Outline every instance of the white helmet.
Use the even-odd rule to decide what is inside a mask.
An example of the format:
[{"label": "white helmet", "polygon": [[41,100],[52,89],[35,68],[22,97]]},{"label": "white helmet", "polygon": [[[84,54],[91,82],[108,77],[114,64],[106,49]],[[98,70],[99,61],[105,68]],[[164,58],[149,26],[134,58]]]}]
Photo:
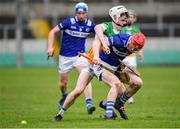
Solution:
[{"label": "white helmet", "polygon": [[[118,22],[118,18],[120,17],[122,13],[128,13],[128,10],[122,5],[118,5],[120,6],[116,6],[112,7],[109,11],[109,14],[113,21],[116,23]],[[115,21],[114,16],[118,17],[117,18]]]}]

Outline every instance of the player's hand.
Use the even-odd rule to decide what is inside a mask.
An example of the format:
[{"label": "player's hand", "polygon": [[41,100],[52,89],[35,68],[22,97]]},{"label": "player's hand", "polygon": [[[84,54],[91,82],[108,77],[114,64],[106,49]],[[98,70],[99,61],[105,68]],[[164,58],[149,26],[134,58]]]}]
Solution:
[{"label": "player's hand", "polygon": [[100,65],[101,64],[100,59],[99,57],[93,57],[93,63],[96,65]]},{"label": "player's hand", "polygon": [[110,48],[108,46],[104,46],[103,49],[103,50],[106,54],[110,54]]},{"label": "player's hand", "polygon": [[47,53],[49,57],[52,57],[54,52],[54,48],[48,48]]},{"label": "player's hand", "polygon": [[121,63],[119,67],[120,67],[121,71],[122,70],[126,68],[126,65],[123,63]]},{"label": "player's hand", "polygon": [[109,49],[108,44],[106,40],[105,39],[102,43],[102,46],[103,50],[106,54],[110,54],[110,47]]},{"label": "player's hand", "polygon": [[143,61],[144,57],[143,52],[141,49],[138,53],[140,61]]}]

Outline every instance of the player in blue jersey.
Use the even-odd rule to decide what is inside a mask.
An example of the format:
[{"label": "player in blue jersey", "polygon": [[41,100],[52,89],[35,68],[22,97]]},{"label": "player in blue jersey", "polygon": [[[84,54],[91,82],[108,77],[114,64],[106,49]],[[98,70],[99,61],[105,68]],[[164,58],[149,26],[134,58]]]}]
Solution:
[{"label": "player in blue jersey", "polygon": [[[118,83],[117,76],[115,80],[115,76],[111,73],[106,71],[100,68],[100,66],[97,66],[97,70],[96,70],[98,74],[95,76],[101,76],[102,80],[105,80],[111,87],[110,91],[107,98],[106,105],[106,111],[105,118],[108,119],[115,119],[115,117],[113,114],[113,106],[118,110],[122,118],[126,119],[127,120],[128,119],[127,115],[123,112],[122,111],[124,107],[125,102],[138,91],[141,87],[143,83],[142,79],[137,75],[138,74],[133,72],[136,70],[131,71],[132,69],[125,68],[122,72],[127,73],[129,80],[125,83],[129,85],[129,86],[125,91],[124,83],[120,80]],[[114,66],[114,69],[117,68],[123,59],[134,52],[137,51],[141,50],[144,45],[145,41],[145,37],[142,33],[138,33],[132,36],[126,34],[116,35],[115,37],[111,38],[108,39],[108,46],[110,49],[110,54],[106,55],[103,51],[99,53],[99,49],[98,45],[100,44],[98,40],[95,47],[93,47],[94,55],[94,56],[93,60],[95,64],[100,64],[100,62],[104,62],[108,64],[113,68]],[[121,87],[121,90],[117,94],[118,89],[117,86]],[[116,100],[117,96],[120,99]]]},{"label": "player in blue jersey", "polygon": [[[87,64],[87,60],[81,57],[78,57],[78,52],[85,52],[85,41],[87,36],[91,33],[95,33],[94,28],[95,24],[87,17],[88,9],[88,7],[86,3],[80,2],[75,5],[75,16],[71,16],[66,19],[53,28],[49,33],[48,44],[48,51],[47,49],[48,56],[53,56],[54,48],[53,49],[53,44],[54,38],[56,33],[61,31],[62,29],[63,33],[61,47],[59,55],[59,70],[60,88],[62,95],[62,97],[58,103],[60,109],[63,104],[68,94],[67,91],[67,87],[69,71],[73,68],[77,68],[75,69],[80,73],[83,67]],[[95,108],[92,104],[92,91],[91,84],[89,84],[85,90],[84,89],[84,93],[86,98],[86,105],[88,113],[88,114],[92,114],[95,109]]]},{"label": "player in blue jersey", "polygon": [[105,38],[105,39],[108,44],[109,49],[110,47],[110,52],[111,53],[107,54],[102,50],[100,49],[101,45],[101,43],[97,37],[96,36],[93,42],[93,50],[94,54],[93,61],[93,65],[89,64],[89,67],[84,68],[80,74],[77,83],[76,87],[68,96],[64,103],[63,107],[55,117],[54,117],[56,121],[60,121],[63,117],[64,116],[64,112],[73,104],[76,99],[83,91],[86,87],[86,86],[92,79],[94,75],[100,80],[109,85],[110,89],[107,98],[106,108],[105,119],[112,119],[114,120],[116,116],[113,112],[113,108],[115,103],[116,98],[121,95],[120,99],[124,99],[122,103],[118,101],[118,109],[121,105],[123,105],[126,100],[134,94],[135,94],[142,84],[143,83],[140,77],[134,74],[130,71],[126,69],[123,70],[127,72],[128,77],[130,78],[126,83],[130,85],[130,88],[125,89],[123,82],[114,74],[108,70],[104,68],[99,64],[103,64],[103,66],[105,66],[109,69],[114,70],[112,71],[117,70],[118,67],[120,62],[119,60],[122,60],[127,56],[134,52],[140,50],[144,45],[145,41],[145,37],[142,33],[138,33],[132,36],[127,34],[119,34],[112,37]]}]

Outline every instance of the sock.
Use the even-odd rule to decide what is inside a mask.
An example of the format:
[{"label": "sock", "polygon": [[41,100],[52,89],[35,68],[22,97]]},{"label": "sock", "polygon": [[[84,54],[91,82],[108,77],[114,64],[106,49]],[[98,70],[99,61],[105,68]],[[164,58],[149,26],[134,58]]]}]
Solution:
[{"label": "sock", "polygon": [[112,101],[107,101],[106,106],[106,114],[104,114],[108,117],[112,117],[113,115],[113,111],[114,103],[116,102]]},{"label": "sock", "polygon": [[120,107],[124,105],[125,103],[130,97],[129,97],[124,94],[120,97],[119,101],[119,105]]},{"label": "sock", "polygon": [[62,97],[66,97],[68,94],[69,93],[65,92],[62,94]]},{"label": "sock", "polygon": [[91,98],[87,98],[86,101],[86,106],[87,108],[91,106],[92,104],[92,99]]},{"label": "sock", "polygon": [[67,109],[63,108],[59,111],[58,115],[59,114],[63,117],[66,110]]}]

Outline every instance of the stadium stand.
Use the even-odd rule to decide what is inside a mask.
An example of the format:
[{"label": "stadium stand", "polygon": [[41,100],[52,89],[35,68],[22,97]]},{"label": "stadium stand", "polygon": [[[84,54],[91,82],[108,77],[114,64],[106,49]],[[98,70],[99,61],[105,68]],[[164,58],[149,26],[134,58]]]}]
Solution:
[{"label": "stadium stand", "polygon": [[[94,20],[97,24],[106,21],[110,21],[110,18],[108,16],[108,9],[115,5],[122,4],[129,8],[136,10],[138,17],[137,26],[139,26],[142,32],[148,37],[148,41],[147,48],[145,48],[145,57],[144,64],[161,64],[165,63],[180,64],[180,58],[174,59],[175,55],[179,55],[180,49],[179,41],[180,35],[180,14],[177,12],[180,12],[180,0],[97,0],[78,0],[22,0],[23,4],[22,13],[23,14],[22,25],[23,50],[24,50],[22,63],[26,66],[47,66],[46,55],[46,39],[37,39],[32,30],[29,26],[29,22],[36,19],[42,19],[47,21],[50,27],[57,25],[57,24],[68,16],[74,13],[73,7],[75,3],[80,1],[88,3],[89,7],[89,17]],[[16,20],[17,16],[16,11],[16,0],[0,0],[0,60],[0,66],[12,66],[16,65],[16,53],[18,49],[16,49]],[[37,48],[29,47],[34,44],[39,45],[35,47]],[[172,42],[176,45],[169,46]],[[53,63],[49,63],[48,65],[55,65]],[[156,56],[157,52],[161,55]],[[60,37],[61,33],[57,35]],[[61,39],[59,37],[58,41]],[[151,54],[154,53],[154,55]]]},{"label": "stadium stand", "polygon": [[[177,8],[171,9],[170,14],[170,15],[165,14],[166,12],[166,5],[168,8],[168,3],[175,4],[173,5],[180,4],[180,0],[170,0],[172,1],[166,0],[111,0],[98,0],[99,5],[104,5],[107,7],[111,7],[111,3],[117,3],[126,5],[128,7],[132,7],[132,5],[139,15],[138,16],[138,22],[137,22],[139,26],[146,35],[153,37],[154,36],[156,37],[161,36],[159,37],[165,36],[163,37],[170,36],[180,36],[180,33],[178,33],[180,29],[179,25],[180,21],[180,14],[176,13],[178,9]],[[63,11],[59,11],[58,8],[64,8],[71,4],[71,7],[74,3],[80,1],[80,0],[32,0],[28,0],[24,2],[24,6],[27,7],[24,13],[29,12],[29,14],[25,14],[23,21],[24,26],[23,29],[23,37],[26,38],[34,38],[34,37],[31,31],[27,26],[27,22],[33,13],[37,14],[33,17],[39,17],[36,15],[42,15],[41,17],[46,19],[52,27],[54,22],[55,23],[56,23],[72,13],[73,10],[69,11],[68,10],[67,12],[65,8],[66,13],[63,13]],[[15,8],[15,0],[0,0],[0,38],[2,39],[6,33],[7,31],[7,38],[14,38],[15,36],[15,30],[14,32],[15,27],[10,28],[4,26],[9,25],[13,25],[15,26],[16,19]],[[106,13],[104,13],[104,8],[100,6],[98,6],[99,9],[103,8],[101,12],[97,11],[99,13],[91,13],[90,11],[90,17],[92,17],[96,23],[101,23],[101,22],[110,20]],[[146,8],[139,8],[137,4],[138,3],[139,4],[148,5],[146,4],[153,5],[160,4],[160,7],[164,7],[165,8],[158,11],[162,11],[156,14],[149,14],[148,9]],[[44,7],[47,2],[49,7],[48,8],[54,7],[52,8],[56,10],[57,10],[56,15],[52,15],[52,13],[45,14]],[[92,10],[93,11],[96,7],[95,8],[97,1],[95,0],[81,0],[82,1],[87,2]],[[151,24],[150,28],[146,26],[142,28],[143,23],[144,24],[146,25]],[[9,11],[5,11],[7,10],[7,4],[10,9]],[[31,7],[35,8],[33,9],[29,8]],[[54,21],[55,18],[58,21]],[[168,24],[169,27],[165,26]],[[160,24],[161,28],[158,27]],[[154,24],[154,27],[151,25]],[[51,11],[47,11],[45,12],[49,12]],[[164,10],[164,14],[162,13]],[[37,12],[32,12],[35,11]]]}]

